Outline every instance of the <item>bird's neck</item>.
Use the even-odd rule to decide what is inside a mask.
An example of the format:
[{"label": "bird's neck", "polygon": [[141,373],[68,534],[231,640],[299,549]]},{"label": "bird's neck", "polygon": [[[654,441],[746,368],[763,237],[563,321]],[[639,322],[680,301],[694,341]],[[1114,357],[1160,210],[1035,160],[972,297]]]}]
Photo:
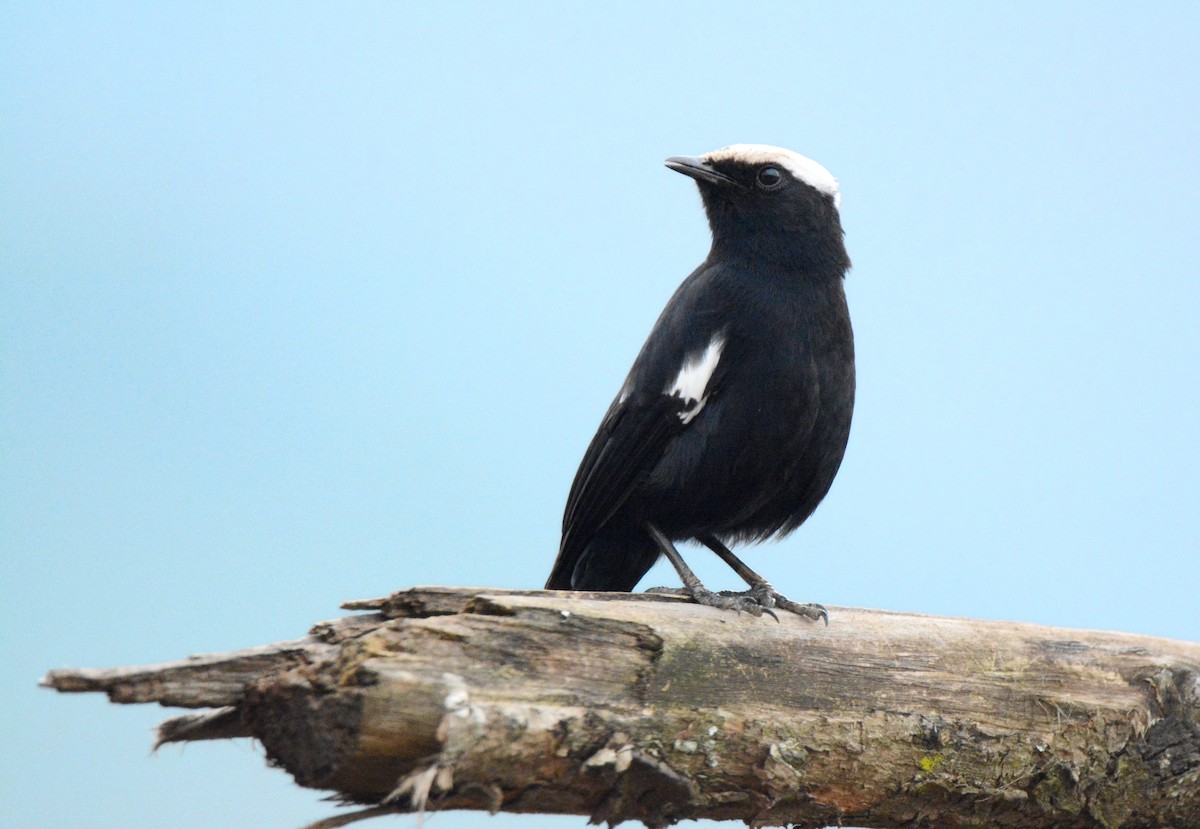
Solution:
[{"label": "bird's neck", "polygon": [[737,264],[746,269],[763,269],[803,275],[806,280],[824,281],[841,279],[850,267],[850,261],[840,238],[831,238],[823,234],[789,234],[785,236],[765,233],[738,233],[722,234],[714,230],[712,247],[708,258],[708,262]]}]

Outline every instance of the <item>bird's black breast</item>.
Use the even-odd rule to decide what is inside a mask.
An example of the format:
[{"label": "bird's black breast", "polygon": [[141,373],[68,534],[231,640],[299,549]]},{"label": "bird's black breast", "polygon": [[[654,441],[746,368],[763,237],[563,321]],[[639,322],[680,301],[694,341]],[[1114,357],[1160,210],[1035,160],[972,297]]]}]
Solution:
[{"label": "bird's black breast", "polygon": [[[810,514],[827,491],[842,458],[848,435],[854,388],[852,335],[840,276],[823,280],[806,279],[792,272],[724,265],[703,274],[701,296],[719,307],[702,309],[696,318],[721,320],[702,329],[719,328],[726,340],[710,398],[697,418],[666,445],[663,454],[629,502],[630,512],[661,527],[672,538],[686,538],[709,532],[727,538],[759,538],[794,528]],[[684,318],[689,309],[683,304],[674,311]]]}]

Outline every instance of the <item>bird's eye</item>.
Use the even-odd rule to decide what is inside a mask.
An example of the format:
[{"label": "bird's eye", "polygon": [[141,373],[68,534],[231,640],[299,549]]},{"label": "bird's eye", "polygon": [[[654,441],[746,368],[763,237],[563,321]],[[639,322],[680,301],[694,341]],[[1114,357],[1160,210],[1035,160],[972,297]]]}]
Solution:
[{"label": "bird's eye", "polygon": [[758,186],[765,190],[774,190],[781,186],[785,181],[783,173],[776,166],[765,166],[758,171],[756,179]]}]

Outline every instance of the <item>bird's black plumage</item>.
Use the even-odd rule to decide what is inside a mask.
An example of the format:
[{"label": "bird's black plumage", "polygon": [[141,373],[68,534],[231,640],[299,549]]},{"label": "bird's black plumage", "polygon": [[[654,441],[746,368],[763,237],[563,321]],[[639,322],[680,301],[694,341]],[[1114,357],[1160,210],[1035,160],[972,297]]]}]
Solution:
[{"label": "bird's black plumage", "polygon": [[[706,260],[681,284],[661,314],[585,454],[567,500],[560,551],[546,586],[550,589],[631,591],[661,553],[673,554],[672,541],[696,539],[740,565],[723,544],[784,535],[803,523],[826,494],[841,463],[849,433],[855,388],[853,338],[842,282],[850,263],[843,244],[836,182],[820,165],[789,151],[761,145],[734,145],[698,158],[669,158],[667,165],[696,179],[712,231],[712,248]],[[719,605],[768,610],[780,596],[742,564],[757,597]]]}]

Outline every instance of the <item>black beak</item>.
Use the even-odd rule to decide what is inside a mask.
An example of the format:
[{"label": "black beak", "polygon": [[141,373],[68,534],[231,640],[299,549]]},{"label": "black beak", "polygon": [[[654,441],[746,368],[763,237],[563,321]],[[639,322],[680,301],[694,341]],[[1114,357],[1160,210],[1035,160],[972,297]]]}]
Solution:
[{"label": "black beak", "polygon": [[676,156],[666,159],[664,166],[700,181],[718,185],[733,185],[740,186],[734,179],[717,170],[698,157]]}]

